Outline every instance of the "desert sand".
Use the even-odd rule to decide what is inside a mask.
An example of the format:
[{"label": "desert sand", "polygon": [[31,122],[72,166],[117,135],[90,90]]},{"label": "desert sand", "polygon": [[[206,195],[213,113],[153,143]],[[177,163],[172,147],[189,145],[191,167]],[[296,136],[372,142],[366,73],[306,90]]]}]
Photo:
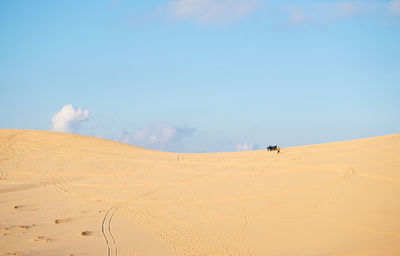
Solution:
[{"label": "desert sand", "polygon": [[279,154],[263,150],[243,152],[198,154],[185,154],[158,152],[108,140],[78,135],[43,131],[19,130],[0,130],[0,255],[72,255],[147,256],[192,255],[317,256],[400,255],[400,134],[334,143],[285,148]]}]

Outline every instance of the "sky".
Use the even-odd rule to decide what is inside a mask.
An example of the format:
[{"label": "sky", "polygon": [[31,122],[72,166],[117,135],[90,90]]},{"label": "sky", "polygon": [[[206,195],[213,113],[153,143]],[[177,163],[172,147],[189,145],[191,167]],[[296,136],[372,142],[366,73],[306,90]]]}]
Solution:
[{"label": "sky", "polygon": [[110,139],[152,149],[175,152],[219,152],[264,149],[266,145],[279,145],[283,147],[323,143],[400,133],[400,0],[378,1],[323,1],[205,0],[124,1],[120,0],[56,1],[0,0],[0,129],[34,129],[75,133]]}]

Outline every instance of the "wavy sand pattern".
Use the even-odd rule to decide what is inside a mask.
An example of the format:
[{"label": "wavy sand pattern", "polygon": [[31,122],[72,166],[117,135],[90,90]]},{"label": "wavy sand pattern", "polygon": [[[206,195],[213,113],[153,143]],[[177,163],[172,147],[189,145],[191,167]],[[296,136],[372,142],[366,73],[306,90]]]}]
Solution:
[{"label": "wavy sand pattern", "polygon": [[77,135],[41,131],[19,130],[0,130],[0,249],[0,255],[105,255],[109,256],[140,255],[248,255],[275,255],[279,256],[298,255],[400,255],[400,134],[359,140],[282,149],[280,154],[263,150],[237,153],[195,154],[184,154],[157,152],[106,140]]}]

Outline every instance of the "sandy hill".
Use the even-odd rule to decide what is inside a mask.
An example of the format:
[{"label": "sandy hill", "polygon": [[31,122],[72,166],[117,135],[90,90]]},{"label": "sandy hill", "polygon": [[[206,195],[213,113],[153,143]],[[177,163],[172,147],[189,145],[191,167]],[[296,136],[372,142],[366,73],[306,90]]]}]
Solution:
[{"label": "sandy hill", "polygon": [[137,255],[141,256],[196,255],[312,256],[337,255],[400,255],[400,134],[359,140],[282,149],[280,154],[263,150],[237,153],[185,154],[157,152],[107,140],[77,135],[40,131],[16,130],[0,130],[0,255]]}]

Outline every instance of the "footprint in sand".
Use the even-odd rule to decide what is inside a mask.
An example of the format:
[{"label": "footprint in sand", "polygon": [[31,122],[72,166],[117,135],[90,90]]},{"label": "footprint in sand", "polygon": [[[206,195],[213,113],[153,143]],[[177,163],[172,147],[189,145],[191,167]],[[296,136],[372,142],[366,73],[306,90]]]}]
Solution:
[{"label": "footprint in sand", "polygon": [[47,238],[43,236],[38,236],[35,240],[36,242],[41,241],[49,242],[53,241],[53,239]]},{"label": "footprint in sand", "polygon": [[10,231],[17,229],[15,228],[23,229],[25,230],[30,229],[36,226],[37,225],[33,224],[31,225],[26,225],[12,226],[8,226],[2,227],[0,228],[1,230]]},{"label": "footprint in sand", "polygon": [[54,222],[57,224],[64,223],[72,221],[72,219],[70,218],[66,218],[62,219],[56,219]]},{"label": "footprint in sand", "polygon": [[92,234],[92,232],[90,231],[85,231],[81,232],[81,235],[84,236],[91,236]]},{"label": "footprint in sand", "polygon": [[19,228],[24,229],[30,229],[31,227],[32,226],[25,225],[22,225],[18,226]]},{"label": "footprint in sand", "polygon": [[35,212],[38,210],[36,209],[31,209],[26,205],[17,205],[13,207],[15,208],[13,209],[27,211],[31,211]]}]

